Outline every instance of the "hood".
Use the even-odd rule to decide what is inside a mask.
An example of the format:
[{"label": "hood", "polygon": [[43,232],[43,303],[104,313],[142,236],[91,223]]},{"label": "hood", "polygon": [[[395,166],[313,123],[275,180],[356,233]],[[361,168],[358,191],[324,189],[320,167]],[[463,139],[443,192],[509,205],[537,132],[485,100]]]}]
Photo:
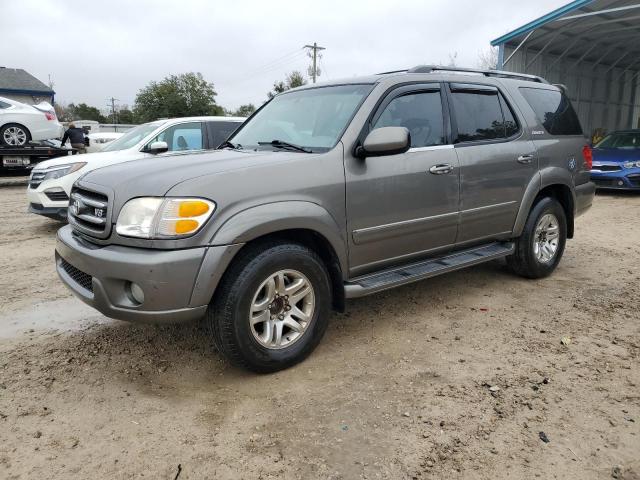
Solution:
[{"label": "hood", "polygon": [[114,163],[118,163],[139,158],[140,152],[130,149],[110,152],[98,152],[79,155],[69,155],[58,157],[38,163],[34,169],[41,170],[57,166],[80,162],[85,162],[95,168]]},{"label": "hood", "polygon": [[135,162],[110,166],[89,172],[80,179],[82,183],[91,183],[108,187],[114,190],[116,194],[117,204],[137,196],[163,196],[174,186],[186,180],[207,175],[249,168],[255,165],[289,160],[300,155],[309,155],[292,152],[213,150],[209,151],[185,154],[146,158]]},{"label": "hood", "polygon": [[615,163],[622,163],[626,161],[640,161],[640,149],[626,149],[604,148],[594,148],[592,150],[594,162]]}]

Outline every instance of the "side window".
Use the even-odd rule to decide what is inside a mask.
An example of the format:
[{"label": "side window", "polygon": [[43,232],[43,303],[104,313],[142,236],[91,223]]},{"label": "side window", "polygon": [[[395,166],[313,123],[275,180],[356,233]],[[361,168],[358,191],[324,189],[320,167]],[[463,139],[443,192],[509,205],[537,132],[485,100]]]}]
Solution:
[{"label": "side window", "polygon": [[1,101],[0,102],[0,109],[5,109],[10,107],[11,105],[8,103]]},{"label": "side window", "polygon": [[445,144],[444,121],[440,91],[424,91],[399,96],[393,99],[384,109],[373,125],[372,129],[391,126],[404,126],[411,132],[411,147],[422,147]]},{"label": "side window", "polygon": [[209,136],[210,144],[211,148],[216,148],[222,143],[229,138],[232,133],[241,125],[241,122],[217,121],[209,121],[208,124]]},{"label": "side window", "polygon": [[497,90],[456,90],[452,89],[452,100],[458,131],[458,142],[499,139],[506,138],[504,120]]},{"label": "side window", "polygon": [[508,138],[516,134],[519,130],[518,123],[510,107],[505,100],[502,94],[499,95],[500,103],[504,119],[505,136]]},{"label": "side window", "polygon": [[192,122],[172,126],[160,133],[156,138],[151,141],[163,141],[167,143],[170,151],[176,151],[199,150],[203,148],[203,138],[202,123],[198,122]]},{"label": "side window", "polygon": [[582,135],[582,130],[576,113],[566,95],[560,91],[525,87],[520,87],[520,91],[533,110],[547,132],[552,135]]}]

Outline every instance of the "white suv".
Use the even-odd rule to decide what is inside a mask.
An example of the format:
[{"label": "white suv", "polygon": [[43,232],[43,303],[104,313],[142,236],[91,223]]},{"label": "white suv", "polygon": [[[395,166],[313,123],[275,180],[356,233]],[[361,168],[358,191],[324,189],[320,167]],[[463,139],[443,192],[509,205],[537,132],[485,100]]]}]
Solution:
[{"label": "white suv", "polygon": [[156,155],[176,154],[216,148],[230,136],[246,118],[239,117],[213,117],[190,117],[156,121],[140,125],[128,131],[121,137],[107,144],[101,152],[56,158],[39,163],[32,171],[29,181],[27,192],[30,212],[65,221],[72,184],[80,177],[87,172],[106,166],[149,157]]}]

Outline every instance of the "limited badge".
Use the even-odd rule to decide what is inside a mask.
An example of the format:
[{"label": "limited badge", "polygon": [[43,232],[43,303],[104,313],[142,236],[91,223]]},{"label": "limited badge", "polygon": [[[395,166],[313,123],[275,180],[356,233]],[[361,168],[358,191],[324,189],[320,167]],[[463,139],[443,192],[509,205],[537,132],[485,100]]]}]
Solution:
[{"label": "limited badge", "polygon": [[575,157],[571,157],[568,161],[568,167],[570,171],[572,171],[576,169],[576,161]]}]

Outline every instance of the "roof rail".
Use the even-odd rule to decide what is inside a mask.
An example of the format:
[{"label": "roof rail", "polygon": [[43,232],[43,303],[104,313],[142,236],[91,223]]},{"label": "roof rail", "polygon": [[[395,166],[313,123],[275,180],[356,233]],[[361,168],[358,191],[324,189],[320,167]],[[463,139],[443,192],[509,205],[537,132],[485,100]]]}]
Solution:
[{"label": "roof rail", "polygon": [[429,65],[422,65],[411,68],[405,72],[409,73],[429,73],[441,71],[442,72],[451,72],[474,73],[483,75],[489,77],[508,78],[531,81],[535,82],[548,84],[549,82],[543,78],[538,76],[506,71],[494,70],[488,70],[453,67]]}]

